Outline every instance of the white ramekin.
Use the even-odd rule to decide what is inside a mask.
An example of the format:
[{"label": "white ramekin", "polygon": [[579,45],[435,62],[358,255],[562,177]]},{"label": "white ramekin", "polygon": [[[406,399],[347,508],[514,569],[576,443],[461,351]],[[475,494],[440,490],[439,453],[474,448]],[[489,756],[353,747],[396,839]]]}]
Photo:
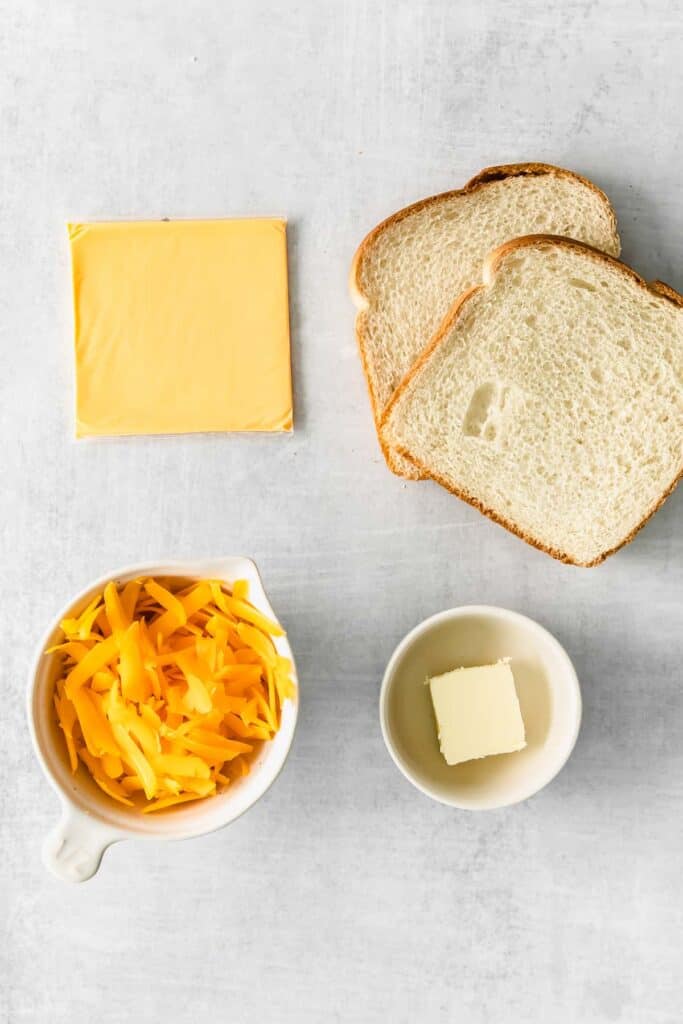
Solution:
[{"label": "white ramekin", "polygon": [[[582,705],[578,678],[568,655],[557,640],[539,624],[517,612],[493,606],[464,606],[440,612],[417,625],[399,644],[388,663],[381,688],[379,712],[383,737],[390,755],[401,772],[419,791],[438,801],[460,809],[479,810],[499,808],[525,800],[547,785],[564,766],[574,747],[581,723]],[[464,666],[487,665],[509,657],[525,726],[527,745],[522,751],[474,760],[449,767],[440,752],[427,678]]]},{"label": "white ramekin", "polygon": [[[223,793],[154,814],[144,815],[115,802],[100,790],[82,765],[74,775],[70,770],[67,752],[53,710],[53,687],[59,663],[57,655],[45,655],[45,649],[58,640],[60,620],[72,613],[78,613],[110,579],[124,582],[142,575],[221,579],[228,583],[245,578],[250,584],[250,600],[256,608],[271,618],[277,618],[267,597],[255,563],[246,557],[221,558],[131,565],[111,572],[91,584],[73,599],[56,617],[38,644],[30,672],[28,688],[28,723],[36,755],[47,778],[61,801],[62,812],[60,821],[46,839],[43,848],[43,862],[57,877],[77,883],[89,879],[98,869],[103,853],[111,844],[126,839],[181,840],[206,834],[226,826],[254,804],[274,782],[285,762],[294,736],[299,704],[298,685],[294,698],[284,702],[280,730],[271,741],[263,744],[248,775],[234,783]],[[293,680],[297,682],[294,659],[286,636],[273,638],[278,653],[290,659],[293,666]]]}]

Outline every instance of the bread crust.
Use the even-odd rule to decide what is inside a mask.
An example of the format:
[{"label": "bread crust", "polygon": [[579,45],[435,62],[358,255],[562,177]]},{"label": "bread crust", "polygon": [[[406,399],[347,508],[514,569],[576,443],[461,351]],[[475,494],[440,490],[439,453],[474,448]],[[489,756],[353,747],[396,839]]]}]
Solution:
[{"label": "bread crust", "polygon": [[[619,260],[593,247],[562,236],[539,234],[518,237],[503,244],[488,254],[483,267],[483,284],[475,286],[461,295],[452,306],[432,340],[395,390],[380,419],[379,427],[380,437],[398,400],[408,387],[421,368],[450,334],[467,303],[478,293],[487,289],[493,281],[503,259],[514,250],[546,244],[587,254],[597,262],[606,263],[628,276],[645,291],[670,302],[678,308],[683,308],[683,296],[665,283],[657,280],[649,283],[630,267]],[[403,446],[397,446],[396,451],[418,468],[424,477],[429,477],[494,521],[532,546],[550,555],[561,562],[581,567],[593,567],[600,564],[631,541],[659,509],[674,490],[683,476],[683,458],[677,473],[661,495],[646,512],[642,519],[624,539],[589,562],[578,561],[566,552],[549,546],[533,536],[465,490],[454,487],[439,474],[432,472]]]},{"label": "bread crust", "polygon": [[551,175],[566,178],[579,183],[593,191],[602,201],[607,211],[611,225],[616,252],[621,251],[615,212],[606,194],[588,179],[572,171],[549,164],[536,162],[490,166],[484,169],[468,181],[462,188],[441,193],[420,200],[403,208],[381,222],[367,234],[354,254],[349,275],[349,289],[351,297],[358,310],[355,321],[356,338],[380,446],[388,467],[397,475],[412,479],[425,479],[423,472],[418,470],[414,476],[407,476],[392,454],[392,450],[382,438],[380,427],[384,410],[380,408],[368,370],[367,339],[364,327],[364,314],[369,306],[367,296],[362,292],[360,284],[360,270],[367,253],[378,237],[389,228],[414,213],[445,200],[474,193],[492,183],[515,177]]}]

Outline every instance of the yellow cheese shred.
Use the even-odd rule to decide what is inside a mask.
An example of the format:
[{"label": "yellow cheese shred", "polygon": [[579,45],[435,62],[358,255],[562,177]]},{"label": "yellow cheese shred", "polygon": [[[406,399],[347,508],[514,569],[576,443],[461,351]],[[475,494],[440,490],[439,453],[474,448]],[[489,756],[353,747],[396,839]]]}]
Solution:
[{"label": "yellow cheese shred", "polygon": [[121,584],[113,580],[78,613],[60,622],[61,637],[46,652],[61,661],[61,672],[55,682],[54,707],[73,774],[82,762],[96,784],[112,799],[145,813],[162,811],[183,803],[212,797],[249,772],[254,753],[279,730],[283,703],[294,695],[291,663],[278,654],[272,638],[284,635],[280,625],[261,614],[249,601],[248,581],[238,579],[230,587],[219,581],[140,578]]}]

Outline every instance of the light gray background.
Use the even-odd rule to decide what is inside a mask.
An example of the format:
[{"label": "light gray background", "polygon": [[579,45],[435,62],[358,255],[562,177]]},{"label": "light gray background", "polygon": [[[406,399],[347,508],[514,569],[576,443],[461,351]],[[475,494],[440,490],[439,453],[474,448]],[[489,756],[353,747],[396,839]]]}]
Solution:
[{"label": "light gray background", "polygon": [[[681,689],[682,493],[676,494],[631,546],[594,571],[567,568],[536,552],[431,484],[407,485],[387,472],[378,451],[354,342],[345,278],[355,245],[375,222],[416,197],[458,186],[488,162],[545,159],[585,172],[609,192],[617,209],[626,258],[645,274],[683,289],[680,101],[683,90],[680,3],[573,0],[363,3],[131,0],[0,0],[0,288],[2,464],[1,705],[2,950],[0,1008],[3,1021],[60,1024],[226,1021],[232,1024],[347,1022],[672,1022],[681,1020],[683,694]],[[255,809],[223,833],[179,845],[117,845],[92,883],[72,888],[48,877],[39,860],[39,845],[59,809],[31,754],[24,718],[24,690],[29,651],[46,622],[77,588],[122,562],[239,552],[255,556],[299,658],[303,703],[296,743],[282,778]],[[292,437],[196,437],[80,443],[73,441],[67,218],[203,217],[249,214],[288,215],[297,425]],[[455,812],[427,801],[404,782],[383,750],[375,707],[385,662],[402,634],[430,612],[467,602],[493,602],[531,614],[557,634],[576,662],[586,705],[582,732],[571,763],[547,790],[523,806],[480,815]]]}]

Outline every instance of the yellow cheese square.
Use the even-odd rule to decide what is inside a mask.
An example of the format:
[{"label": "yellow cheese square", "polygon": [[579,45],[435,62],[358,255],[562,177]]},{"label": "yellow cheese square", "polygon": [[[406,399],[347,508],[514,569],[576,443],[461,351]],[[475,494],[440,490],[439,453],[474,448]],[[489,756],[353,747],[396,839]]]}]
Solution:
[{"label": "yellow cheese square", "polygon": [[75,315],[76,436],[183,433],[209,431],[288,431],[293,428],[285,221],[274,219],[245,220],[69,223]]}]

